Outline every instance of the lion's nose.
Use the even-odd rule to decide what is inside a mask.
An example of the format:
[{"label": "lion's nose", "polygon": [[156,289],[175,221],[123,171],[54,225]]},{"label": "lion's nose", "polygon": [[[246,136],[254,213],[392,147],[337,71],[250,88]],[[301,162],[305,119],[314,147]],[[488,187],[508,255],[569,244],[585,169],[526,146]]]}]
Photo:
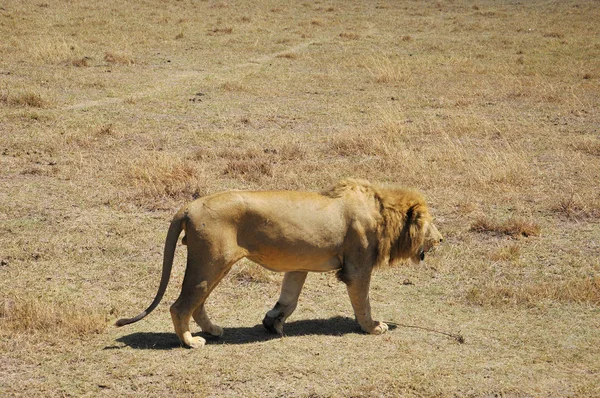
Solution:
[{"label": "lion's nose", "polygon": [[440,237],[439,239],[439,243],[442,243],[444,239]]}]

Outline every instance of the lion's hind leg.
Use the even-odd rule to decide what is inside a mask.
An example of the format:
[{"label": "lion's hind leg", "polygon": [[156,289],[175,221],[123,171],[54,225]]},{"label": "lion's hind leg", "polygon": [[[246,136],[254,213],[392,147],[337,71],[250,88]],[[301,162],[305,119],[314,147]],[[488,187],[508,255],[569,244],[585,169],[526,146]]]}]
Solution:
[{"label": "lion's hind leg", "polygon": [[191,316],[191,312],[187,311],[182,311],[180,306],[176,306],[175,304],[171,307],[171,311],[172,320],[174,325],[175,331],[181,342],[184,346],[192,348],[199,348],[205,345],[206,341],[205,339],[199,336],[193,337],[189,328],[189,323]]},{"label": "lion's hind leg", "polygon": [[219,337],[223,335],[223,329],[219,326],[212,323],[209,318],[205,308],[205,304],[201,304],[193,313],[193,317],[196,323],[201,327],[202,331],[216,337]]},{"label": "lion's hind leg", "polygon": [[204,308],[204,303],[214,288],[227,273],[234,264],[242,256],[238,255],[225,257],[219,256],[210,256],[211,251],[206,249],[200,251],[198,245],[192,246],[188,241],[188,261],[181,291],[180,296],[171,307],[171,314],[176,334],[184,345],[193,348],[201,347],[206,343],[205,339],[199,336],[192,336],[189,326],[192,315],[195,320],[205,332],[217,336],[222,335],[223,331],[219,326],[212,324]]},{"label": "lion's hind leg", "polygon": [[183,345],[192,348],[198,348],[204,346],[206,340],[199,336],[192,336],[189,326],[190,320],[195,309],[205,301],[209,293],[208,285],[207,281],[200,282],[194,289],[186,288],[186,284],[187,274],[184,280],[184,286],[179,297],[171,307],[170,310],[175,331]]},{"label": "lion's hind leg", "polygon": [[286,272],[283,279],[281,292],[279,300],[271,310],[267,312],[263,320],[263,326],[270,332],[275,334],[283,335],[283,326],[286,320],[293,312],[297,306],[298,299],[307,276],[307,272],[297,271],[295,272]]}]

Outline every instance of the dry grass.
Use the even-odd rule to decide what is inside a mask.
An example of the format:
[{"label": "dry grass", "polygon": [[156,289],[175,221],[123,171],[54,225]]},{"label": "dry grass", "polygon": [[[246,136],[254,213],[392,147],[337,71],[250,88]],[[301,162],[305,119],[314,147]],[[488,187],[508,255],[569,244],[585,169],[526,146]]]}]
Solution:
[{"label": "dry grass", "polygon": [[86,67],[90,66],[90,60],[88,57],[84,57],[82,58],[78,58],[71,61],[70,62],[71,65],[77,67]]},{"label": "dry grass", "polygon": [[294,60],[299,58],[299,54],[291,52],[289,52],[285,53],[279,54],[275,57],[279,58],[283,58],[291,60]]},{"label": "dry grass", "polygon": [[37,298],[8,297],[4,299],[0,309],[0,316],[5,328],[13,333],[42,334],[58,335],[72,337],[83,337],[92,334],[99,334],[103,332],[108,324],[104,314],[98,312],[91,307],[82,307],[81,304],[67,301],[54,301],[53,299]]},{"label": "dry grass", "polygon": [[600,139],[586,139],[573,144],[573,148],[593,156],[600,156]]},{"label": "dry grass", "polygon": [[471,225],[470,230],[481,233],[489,233],[503,235],[507,235],[513,237],[521,237],[538,236],[540,233],[540,227],[535,222],[522,219],[518,217],[513,217],[501,222],[496,221],[484,216],[477,219]]},{"label": "dry grass", "polygon": [[[142,203],[152,203],[166,199],[176,199],[181,201],[198,196],[202,189],[201,174],[191,160],[180,159],[176,156],[158,152],[153,152],[131,160],[126,163],[123,177],[123,184],[131,187],[134,192],[133,196]],[[106,130],[110,131],[110,127],[103,127],[100,131],[101,135]]]},{"label": "dry grass", "polygon": [[104,60],[108,63],[111,64],[123,65],[128,66],[135,64],[135,61],[129,56],[124,54],[107,52],[104,56]]},{"label": "dry grass", "polygon": [[390,154],[390,149],[386,142],[385,138],[380,138],[371,134],[349,133],[345,133],[345,134],[333,135],[329,138],[327,153],[332,153],[342,157],[358,157],[381,156],[386,156]]},{"label": "dry grass", "polygon": [[[600,123],[600,8],[595,1],[455,2],[389,1],[365,2],[147,1],[143,2],[27,0],[0,5],[0,396],[232,396],[359,397],[373,396],[442,397],[589,397],[600,396],[599,322],[600,234],[600,164],[598,130]],[[446,242],[422,264],[381,271],[373,276],[371,295],[374,316],[397,325],[382,337],[359,334],[345,288],[330,274],[310,274],[297,309],[286,324],[286,338],[275,338],[263,332],[260,320],[276,301],[282,276],[242,260],[208,298],[207,311],[226,333],[199,351],[181,350],[172,328],[168,307],[176,298],[184,275],[185,247],[178,247],[171,285],[153,315],[123,330],[105,326],[119,317],[131,315],[148,305],[157,288],[165,234],[171,216],[183,203],[201,195],[231,189],[300,189],[318,191],[347,176],[421,188]],[[464,345],[451,337],[464,335]]]},{"label": "dry grass", "polygon": [[516,244],[512,244],[501,248],[495,251],[490,254],[490,260],[495,261],[507,261],[516,262],[520,258],[521,254],[521,246]]},{"label": "dry grass", "polygon": [[246,286],[253,283],[266,283],[273,282],[275,279],[273,273],[258,265],[246,260],[241,260],[231,272],[231,278],[236,281],[242,286]]},{"label": "dry grass", "polygon": [[360,39],[361,36],[358,34],[351,32],[343,32],[338,35],[341,37],[341,38],[349,40],[356,40]]},{"label": "dry grass", "polygon": [[600,218],[600,196],[589,198],[582,198],[581,195],[573,193],[557,200],[557,202],[553,208],[557,213],[563,215],[569,219],[596,219]]},{"label": "dry grass", "polygon": [[45,108],[48,104],[48,101],[43,98],[40,94],[32,92],[25,92],[12,94],[7,92],[0,94],[0,103],[2,103],[9,106],[20,107]]},{"label": "dry grass", "polygon": [[262,180],[266,177],[273,177],[273,168],[269,160],[263,159],[253,159],[241,160],[233,159],[228,162],[223,172],[224,175],[233,178],[237,178],[254,182],[258,182]]},{"label": "dry grass", "polygon": [[600,304],[600,277],[588,277],[590,278],[572,279],[566,281],[546,282],[537,283],[533,282],[520,285],[510,284],[505,285],[496,283],[490,283],[482,286],[474,287],[468,291],[466,298],[469,302],[479,305],[492,306],[519,305],[534,306],[544,302],[571,302],[596,306]]},{"label": "dry grass", "polygon": [[388,57],[380,57],[372,57],[369,59],[367,68],[377,83],[392,84],[407,82],[411,79],[411,71],[407,64],[403,61],[399,61],[395,62]]},{"label": "dry grass", "polygon": [[61,63],[72,57],[76,49],[73,43],[73,41],[62,35],[56,34],[43,34],[35,36],[29,40],[24,40],[21,38],[16,38],[15,43],[18,47],[26,56],[29,61],[35,64],[56,64]]}]

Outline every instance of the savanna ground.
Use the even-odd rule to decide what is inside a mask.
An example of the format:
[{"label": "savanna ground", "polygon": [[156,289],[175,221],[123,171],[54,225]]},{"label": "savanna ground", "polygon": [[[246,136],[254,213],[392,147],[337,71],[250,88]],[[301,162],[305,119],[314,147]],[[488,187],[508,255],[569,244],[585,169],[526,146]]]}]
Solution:
[{"label": "savanna ground", "polygon": [[[0,396],[258,396],[262,397],[453,396],[600,396],[600,1],[299,1],[169,1],[7,0],[0,5]],[[167,309],[177,296],[184,271],[185,247],[179,247],[170,287],[157,310],[141,322],[118,330],[111,325],[119,317],[135,315],[149,304],[158,287],[164,238],[170,218],[184,202],[203,194],[232,189],[289,189],[320,190],[347,176],[420,188],[425,193],[446,242],[425,263],[380,271],[374,278],[371,295],[376,318],[397,323],[385,336],[364,336],[354,322],[344,286],[331,274],[311,274],[283,339],[267,335],[259,322],[278,297],[281,278],[246,261],[238,264],[208,300],[209,313],[226,333],[197,351],[180,348]]]}]

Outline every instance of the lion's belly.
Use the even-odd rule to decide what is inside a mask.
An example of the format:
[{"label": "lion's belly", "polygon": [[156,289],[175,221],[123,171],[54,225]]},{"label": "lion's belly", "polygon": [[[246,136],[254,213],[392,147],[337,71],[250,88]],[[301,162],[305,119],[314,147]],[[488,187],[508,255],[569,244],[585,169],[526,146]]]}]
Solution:
[{"label": "lion's belly", "polygon": [[281,248],[263,248],[259,251],[254,253],[250,253],[247,258],[271,270],[280,272],[297,271],[320,272],[325,272],[341,268],[341,263],[337,256],[332,255],[325,252],[321,253],[312,253],[308,255],[303,254],[302,251],[288,250],[281,250]]}]

